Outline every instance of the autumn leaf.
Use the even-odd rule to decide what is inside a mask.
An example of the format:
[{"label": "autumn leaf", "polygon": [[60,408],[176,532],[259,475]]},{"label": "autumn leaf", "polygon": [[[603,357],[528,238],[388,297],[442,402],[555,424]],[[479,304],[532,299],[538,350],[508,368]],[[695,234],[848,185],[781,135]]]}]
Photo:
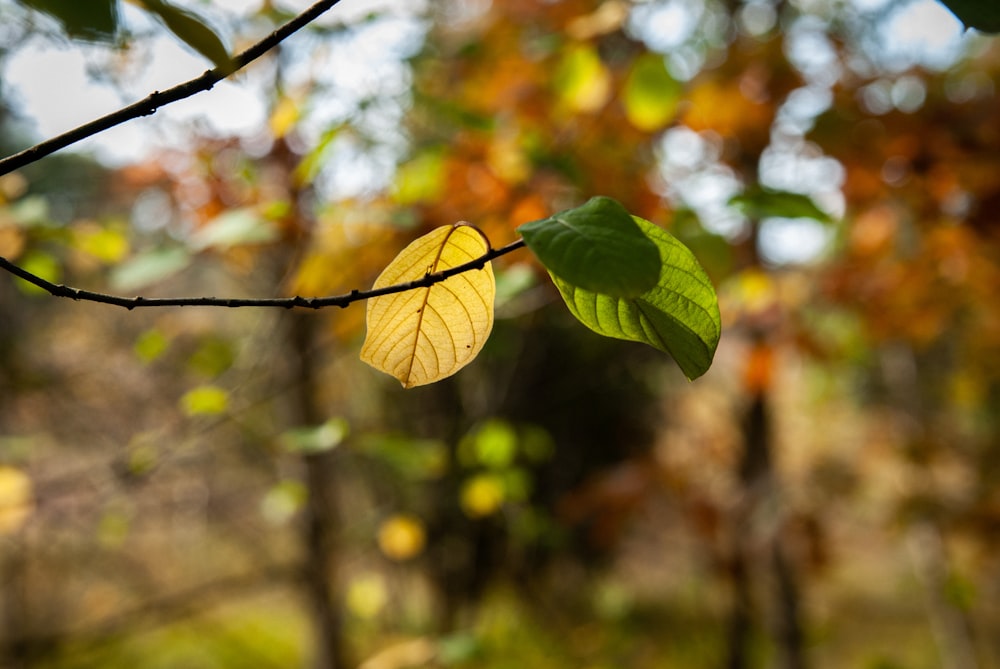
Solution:
[{"label": "autumn leaf", "polygon": [[28,475],[19,469],[4,465],[0,465],[0,536],[12,534],[22,527],[34,510],[32,482]]},{"label": "autumn leaf", "polygon": [[[482,348],[492,329],[495,293],[495,278],[490,264],[486,263],[482,269],[461,273],[431,286],[372,298],[367,304],[367,335],[361,351],[361,359],[368,364],[397,378],[405,388],[429,384],[450,376],[472,361]],[[374,289],[421,279],[428,273],[440,272],[477,259],[489,250],[488,242],[479,230],[466,223],[440,227],[414,241],[402,251],[376,279]]]},{"label": "autumn leaf", "polygon": [[383,554],[395,561],[401,562],[414,558],[422,552],[426,544],[426,531],[422,522],[414,516],[407,514],[395,514],[382,523],[378,532],[377,539],[379,547]]}]

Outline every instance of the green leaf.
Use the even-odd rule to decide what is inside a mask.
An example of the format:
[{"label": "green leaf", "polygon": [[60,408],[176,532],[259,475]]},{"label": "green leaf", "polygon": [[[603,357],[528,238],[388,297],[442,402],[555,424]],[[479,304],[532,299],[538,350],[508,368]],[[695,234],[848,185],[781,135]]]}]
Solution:
[{"label": "green leaf", "polygon": [[19,0],[23,5],[51,16],[60,23],[64,32],[71,38],[91,41],[114,42],[117,36],[119,24],[118,0]]},{"label": "green leaf", "polygon": [[223,337],[216,335],[209,335],[202,340],[196,349],[187,360],[187,367],[192,371],[208,377],[216,377],[232,367],[236,358],[236,353],[233,342]]},{"label": "green leaf", "polygon": [[285,431],[280,437],[280,443],[286,451],[294,453],[317,453],[331,450],[341,444],[349,432],[349,425],[346,419],[340,417],[332,418],[317,426],[299,427]]},{"label": "green leaf", "polygon": [[448,470],[450,448],[444,443],[436,440],[418,439],[404,435],[391,435],[369,434],[359,439],[355,446],[360,452],[392,468],[397,473],[407,479],[418,480],[427,480],[439,478]]},{"label": "green leaf", "polygon": [[194,231],[189,238],[189,246],[195,251],[203,251],[210,248],[225,249],[247,244],[263,244],[276,241],[280,235],[276,226],[252,208],[236,208],[222,213]]},{"label": "green leaf", "polygon": [[162,331],[156,328],[152,328],[141,333],[137,338],[133,346],[133,350],[136,355],[143,363],[148,364],[154,361],[163,355],[169,347],[170,341]]},{"label": "green leaf", "polygon": [[771,190],[758,187],[748,189],[745,193],[732,197],[729,201],[729,205],[738,209],[747,217],[757,220],[768,217],[791,218],[808,218],[824,223],[831,223],[829,215],[818,207],[809,196],[798,193]]},{"label": "green leaf", "polygon": [[446,170],[445,153],[437,148],[423,151],[407,162],[398,167],[393,187],[393,198],[399,204],[404,206],[434,201],[444,195]]},{"label": "green leaf", "polygon": [[575,113],[590,113],[598,111],[608,100],[611,90],[611,77],[608,69],[604,64],[598,51],[594,46],[586,43],[579,43],[567,47],[562,52],[562,56],[554,71],[552,80],[561,103],[569,111]]},{"label": "green leaf", "polygon": [[320,171],[325,164],[328,157],[330,147],[348,126],[341,124],[327,129],[322,135],[314,148],[306,153],[294,170],[293,176],[297,184],[308,184],[315,180]]},{"label": "green leaf", "polygon": [[[25,270],[51,283],[58,283],[62,276],[62,267],[59,261],[52,255],[43,251],[31,251],[22,257],[19,264]],[[44,295],[48,292],[40,287],[18,278],[16,284],[20,290],[26,294],[35,295]]]},{"label": "green leaf", "polygon": [[622,101],[627,119],[638,129],[647,132],[659,131],[675,118],[683,87],[667,71],[663,56],[652,53],[646,53],[636,59],[626,79],[622,96]]},{"label": "green leaf", "polygon": [[141,0],[141,4],[150,12],[156,15],[169,30],[176,36],[200,54],[212,61],[214,65],[228,72],[234,67],[229,51],[219,36],[199,17],[193,13],[174,6],[162,0]]},{"label": "green leaf", "polygon": [[590,329],[605,336],[644,343],[672,355],[688,378],[694,380],[710,367],[721,333],[721,322],[716,293],[710,281],[691,252],[668,232],[649,222],[636,217],[635,222],[658,249],[662,263],[659,279],[655,286],[636,298],[623,299],[583,289],[553,275],[554,281],[572,314]]},{"label": "green leaf", "polygon": [[980,31],[990,33],[1000,33],[1000,5],[994,0],[941,0],[955,16],[959,18],[966,27],[974,28]]},{"label": "green leaf", "polygon": [[175,247],[173,248],[156,249],[137,255],[116,268],[112,273],[110,280],[113,287],[117,290],[131,290],[141,288],[172,276],[187,267],[191,259],[190,254],[183,248]]},{"label": "green leaf", "polygon": [[50,227],[54,225],[52,221],[48,202],[43,196],[35,195],[29,195],[10,205],[6,212],[10,217],[13,223],[23,228]]},{"label": "green leaf", "polygon": [[470,468],[478,466],[482,466],[493,469],[502,469],[511,465],[514,461],[517,453],[518,443],[517,433],[508,422],[498,419],[492,419],[485,422],[461,441],[458,448],[458,458],[462,465]]},{"label": "green leaf", "polygon": [[635,297],[652,288],[660,275],[660,257],[655,244],[642,232],[626,209],[614,199],[596,196],[580,207],[561,212],[551,217],[522,225],[518,229],[528,247],[538,258],[550,273],[579,288],[617,297]]}]

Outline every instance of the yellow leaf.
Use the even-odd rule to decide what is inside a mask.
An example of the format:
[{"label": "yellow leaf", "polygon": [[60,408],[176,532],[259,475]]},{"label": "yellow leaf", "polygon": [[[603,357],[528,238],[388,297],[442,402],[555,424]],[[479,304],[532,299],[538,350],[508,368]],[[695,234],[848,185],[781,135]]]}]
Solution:
[{"label": "yellow leaf", "polygon": [[104,227],[92,222],[85,222],[78,225],[74,230],[74,238],[75,246],[87,254],[107,264],[119,263],[129,254],[129,240],[122,231],[111,228]]},{"label": "yellow leaf", "polygon": [[27,520],[34,508],[32,485],[30,478],[21,470],[6,466],[0,466],[0,536],[11,534],[19,529]]},{"label": "yellow leaf", "polygon": [[396,514],[384,521],[379,529],[377,539],[380,550],[389,558],[398,561],[408,560],[420,554],[424,549],[426,542],[426,532],[423,524],[418,518],[404,514]]},{"label": "yellow leaf", "polygon": [[301,110],[296,101],[291,98],[286,96],[281,98],[275,106],[272,112],[269,120],[269,124],[271,131],[275,138],[281,138],[288,134],[301,119]]},{"label": "yellow leaf", "polygon": [[611,92],[611,76],[596,49],[590,45],[580,44],[568,48],[564,53],[554,75],[554,84],[564,106],[572,113],[591,113],[599,110],[606,104]]},{"label": "yellow leaf", "polygon": [[460,492],[460,504],[466,515],[472,518],[481,518],[491,515],[500,509],[506,497],[506,492],[502,478],[492,474],[479,474],[465,481]]},{"label": "yellow leaf", "polygon": [[226,411],[228,407],[229,395],[224,389],[210,385],[203,385],[190,390],[181,397],[180,404],[183,411],[187,416],[210,415],[217,415]]},{"label": "yellow leaf", "polygon": [[365,620],[374,620],[389,602],[389,595],[385,580],[380,574],[369,572],[358,576],[352,579],[347,589],[345,600],[346,607],[354,615]]},{"label": "yellow leaf", "polygon": [[[395,377],[407,388],[433,383],[455,373],[475,358],[491,332],[494,316],[495,278],[490,264],[486,263],[483,269],[464,272],[431,286],[369,299],[367,307],[367,335],[361,351],[361,359],[370,365]],[[481,232],[466,223],[440,227],[414,241],[402,251],[374,282],[375,289],[417,280],[429,273],[439,272],[467,263],[484,255],[490,247]]]}]

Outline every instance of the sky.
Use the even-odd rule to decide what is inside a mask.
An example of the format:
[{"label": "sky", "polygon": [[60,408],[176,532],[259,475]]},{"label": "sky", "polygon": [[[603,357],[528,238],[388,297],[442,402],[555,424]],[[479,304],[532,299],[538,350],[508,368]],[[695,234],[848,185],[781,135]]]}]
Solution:
[{"label": "sky", "polygon": [[[142,41],[142,66],[113,84],[94,79],[93,72],[122,66],[105,47],[33,38],[4,61],[1,77],[39,139],[54,136],[148,95],[200,75],[211,64],[164,31],[157,30],[147,14],[123,2],[123,18],[130,29],[154,35]],[[409,85],[408,73],[400,58],[419,46],[423,32],[416,15],[423,4],[405,0],[344,0],[322,19],[326,22],[350,22],[379,7],[388,10],[388,19],[369,23],[348,38],[338,41],[325,52],[326,62],[303,58],[309,69],[298,73],[303,79],[319,75],[336,94],[311,120],[315,134],[339,114],[348,114],[365,96],[401,95]],[[133,120],[76,145],[110,164],[120,165],[142,159],[158,147],[176,145],[193,124],[224,135],[252,136],[267,124],[266,89],[270,82],[265,68],[251,66],[248,71],[205,92],[161,109],[153,116]],[[832,50],[821,27],[805,22],[795,27],[788,54],[812,84],[795,92],[783,110],[784,141],[777,141],[762,168],[762,179],[772,187],[809,192],[835,216],[843,206],[836,192],[822,192],[808,183],[839,184],[836,166],[821,156],[810,156],[805,142],[795,140],[807,130],[812,117],[823,110],[837,71],[831,67]],[[874,40],[884,68],[901,72],[914,64],[944,69],[962,52],[962,25],[937,0],[851,0],[860,11],[882,16]],[[674,75],[681,79],[695,74],[702,64],[685,46],[707,6],[696,0],[661,0],[635,4],[629,30],[665,55]],[[705,150],[688,136],[668,133],[664,138],[679,165],[664,164],[664,176],[683,186],[693,206],[717,233],[738,236],[740,219],[725,211],[724,202],[739,187],[722,171],[703,161],[685,178],[685,146],[696,152]],[[829,228],[773,220],[762,232],[762,239],[776,263],[790,262],[816,256],[830,238]],[[392,171],[393,152],[369,153],[343,150],[351,169],[331,169],[331,195],[346,196],[365,189]],[[875,82],[866,93],[865,104],[919,108],[921,84],[908,74]],[[208,18],[224,37],[252,4],[242,0],[213,0]],[[775,18],[766,0],[749,3],[739,19],[751,29],[768,30]],[[398,122],[390,108],[378,122],[389,128]],[[190,0],[176,4],[189,6],[205,16],[207,5]],[[281,5],[296,12],[312,3],[296,1]],[[292,50],[307,38],[294,35],[285,45]],[[817,4],[822,0],[796,0],[799,5]],[[285,74],[294,84],[295,70]]]},{"label": "sky", "polygon": [[[134,67],[139,76],[122,78],[116,83],[96,80],[92,72],[121,67],[107,47],[70,42],[56,43],[43,37],[34,37],[4,61],[2,75],[7,93],[13,95],[17,105],[39,139],[54,136],[158,91],[200,76],[213,65],[164,30],[152,30],[152,37],[141,39],[141,67]],[[266,125],[268,111],[263,90],[269,83],[259,67],[250,66],[238,77],[218,83],[213,89],[162,108],[152,117],[135,119],[85,141],[77,148],[95,152],[99,159],[115,166],[139,160],[158,146],[175,146],[182,127],[196,122],[223,134],[250,135]],[[413,29],[406,30],[407,15],[419,9],[420,4],[398,0],[345,0],[322,17],[324,22],[353,22],[361,15],[383,7],[398,13],[400,4],[409,6],[398,21],[388,20],[363,33],[366,39],[356,40],[349,46],[351,67],[344,68],[342,63],[330,63],[329,72],[336,72],[339,86],[360,93],[372,79],[368,72],[377,71],[381,85],[394,78],[385,68],[399,61],[392,43],[413,43]],[[206,15],[204,3],[175,1],[198,12],[223,36],[228,38],[225,23],[236,21],[255,5],[244,0],[213,0],[214,14]],[[148,15],[128,3],[122,3],[123,22],[138,33],[157,28]],[[285,2],[280,6],[298,12],[312,3],[305,2]],[[293,49],[302,36],[293,36],[284,44]],[[332,50],[339,59],[345,56],[342,50]],[[1,6],[12,0],[0,0]],[[402,85],[398,72],[395,80]]]}]

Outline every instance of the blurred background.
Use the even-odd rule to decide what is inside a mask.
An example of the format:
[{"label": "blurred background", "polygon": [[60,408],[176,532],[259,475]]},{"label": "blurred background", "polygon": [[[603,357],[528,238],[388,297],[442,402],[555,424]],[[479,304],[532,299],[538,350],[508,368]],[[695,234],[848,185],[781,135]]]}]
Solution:
[{"label": "blurred background", "polygon": [[[365,306],[320,311],[184,308],[135,310],[52,298],[12,276],[0,276],[0,666],[14,668],[412,667],[966,669],[1000,667],[1000,264],[1000,44],[969,30],[935,0],[450,0],[406,2],[347,0],[271,54],[217,87],[0,178],[0,255],[57,283],[129,295],[312,296],[363,289],[408,241],[438,225],[470,220],[498,247],[516,238],[515,227],[604,194],[673,233],[693,249],[719,290],[724,332],[713,369],[693,383],[653,348],[599,337],[572,320],[544,272],[522,251],[497,260],[498,302],[495,332],[477,361],[449,380],[409,391],[358,361]],[[0,147],[5,155],[201,73],[213,64],[170,33],[142,3],[94,2],[76,19],[52,2],[0,0]],[[306,7],[305,2],[179,1],[235,50],[245,48]]]}]

